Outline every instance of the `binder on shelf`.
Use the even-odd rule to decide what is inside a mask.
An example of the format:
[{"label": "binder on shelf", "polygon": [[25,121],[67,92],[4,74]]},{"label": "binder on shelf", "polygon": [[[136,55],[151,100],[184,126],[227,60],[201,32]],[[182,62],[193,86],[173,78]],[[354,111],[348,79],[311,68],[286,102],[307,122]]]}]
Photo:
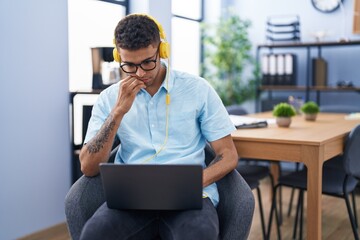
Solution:
[{"label": "binder on shelf", "polygon": [[284,54],[277,54],[276,57],[276,64],[277,74],[276,85],[286,85],[285,82],[285,59]]},{"label": "binder on shelf", "polygon": [[269,85],[270,80],[269,79],[269,56],[267,54],[263,54],[261,57],[261,64],[262,80],[262,85]]},{"label": "binder on shelf", "polygon": [[327,63],[325,59],[321,58],[313,58],[312,61],[312,78],[313,86],[327,86]]},{"label": "binder on shelf", "polygon": [[284,78],[284,85],[296,85],[296,55],[288,53],[284,55],[284,66],[285,64],[284,73],[285,73]]},{"label": "binder on shelf", "polygon": [[269,57],[269,80],[268,85],[275,85],[277,81],[277,76],[276,59],[276,55],[274,54],[270,54]]}]

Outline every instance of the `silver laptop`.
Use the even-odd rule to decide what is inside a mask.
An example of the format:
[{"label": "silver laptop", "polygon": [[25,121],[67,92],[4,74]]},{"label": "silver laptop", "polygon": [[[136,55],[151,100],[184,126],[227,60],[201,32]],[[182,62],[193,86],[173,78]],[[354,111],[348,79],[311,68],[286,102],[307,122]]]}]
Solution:
[{"label": "silver laptop", "polygon": [[108,207],[113,209],[150,210],[177,210],[198,209],[202,209],[202,177],[203,169],[201,165],[160,165],[138,164],[126,164],[100,163],[100,172],[103,186]]}]

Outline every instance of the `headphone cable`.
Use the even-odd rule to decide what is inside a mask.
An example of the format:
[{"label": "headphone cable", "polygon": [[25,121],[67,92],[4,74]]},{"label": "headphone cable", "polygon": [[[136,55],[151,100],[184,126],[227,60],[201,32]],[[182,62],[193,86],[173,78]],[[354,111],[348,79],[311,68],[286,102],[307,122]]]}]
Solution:
[{"label": "headphone cable", "polygon": [[165,137],[164,142],[158,151],[152,156],[144,160],[142,163],[146,163],[155,158],[165,147],[167,143],[168,139],[168,129],[169,121],[168,117],[169,113],[170,97],[169,90],[168,79],[170,75],[170,62],[168,58],[168,66],[166,72],[166,79],[165,77],[167,91],[166,96],[165,102],[166,108],[166,116]]}]

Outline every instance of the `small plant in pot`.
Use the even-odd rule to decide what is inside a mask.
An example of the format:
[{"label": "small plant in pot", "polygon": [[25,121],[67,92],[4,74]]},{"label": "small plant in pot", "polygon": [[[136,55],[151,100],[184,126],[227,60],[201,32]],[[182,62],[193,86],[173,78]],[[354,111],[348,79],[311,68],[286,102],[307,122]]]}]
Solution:
[{"label": "small plant in pot", "polygon": [[276,122],[279,127],[288,127],[290,126],[292,117],[296,115],[296,111],[293,106],[287,103],[280,103],[276,105],[275,105],[272,113],[276,118]]},{"label": "small plant in pot", "polygon": [[315,121],[318,113],[319,113],[320,109],[317,103],[316,103],[312,101],[309,101],[302,105],[301,110],[304,114],[305,116],[305,120],[310,121]]}]

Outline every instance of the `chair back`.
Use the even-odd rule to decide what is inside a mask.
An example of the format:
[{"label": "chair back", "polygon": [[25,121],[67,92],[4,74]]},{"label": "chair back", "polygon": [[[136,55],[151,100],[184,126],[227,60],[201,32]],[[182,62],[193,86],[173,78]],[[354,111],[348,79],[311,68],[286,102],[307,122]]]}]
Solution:
[{"label": "chair back", "polygon": [[226,109],[228,113],[228,114],[233,115],[245,115],[249,113],[241,106],[239,105],[232,105],[227,107],[226,108]]},{"label": "chair back", "polygon": [[349,113],[347,114],[360,111],[360,108],[356,106],[342,105],[324,105],[320,106],[320,112],[337,113]]},{"label": "chair back", "polygon": [[208,166],[211,162],[216,156],[216,155],[210,144],[207,142],[205,146],[204,153],[205,151],[205,164]]},{"label": "chair back", "polygon": [[346,142],[345,147],[343,158],[343,160],[344,168],[347,174],[352,176],[358,179],[360,179],[360,125],[357,125],[349,134]]}]

